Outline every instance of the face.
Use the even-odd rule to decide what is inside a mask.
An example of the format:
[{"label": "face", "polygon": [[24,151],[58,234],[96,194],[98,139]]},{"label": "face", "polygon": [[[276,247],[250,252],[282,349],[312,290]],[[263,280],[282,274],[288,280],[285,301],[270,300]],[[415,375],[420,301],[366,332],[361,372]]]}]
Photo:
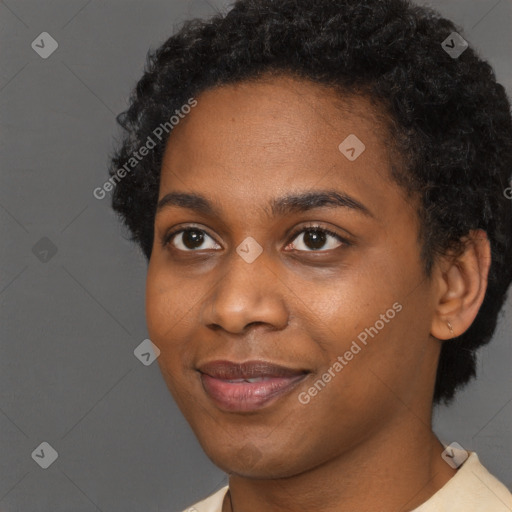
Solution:
[{"label": "face", "polygon": [[[386,436],[392,425],[415,420],[429,409],[439,347],[429,335],[434,305],[432,285],[425,277],[419,252],[417,207],[390,178],[391,164],[381,128],[368,101],[360,96],[341,101],[331,89],[286,77],[227,86],[202,92],[193,110],[174,128],[164,154],[152,252],[147,277],[146,312],[149,336],[160,350],[159,365],[171,393],[208,456],[225,472],[259,478],[292,476],[343,455],[359,443]],[[227,382],[240,376],[241,366],[208,365],[217,361],[240,363],[258,361],[263,364],[245,367],[244,377],[265,376],[254,382]],[[289,369],[280,373],[265,363]]]}]

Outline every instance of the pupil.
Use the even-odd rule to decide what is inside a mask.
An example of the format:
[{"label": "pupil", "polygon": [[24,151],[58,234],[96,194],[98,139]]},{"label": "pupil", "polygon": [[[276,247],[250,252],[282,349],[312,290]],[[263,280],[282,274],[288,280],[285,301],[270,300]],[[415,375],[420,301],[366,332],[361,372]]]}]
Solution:
[{"label": "pupil", "polygon": [[183,237],[183,242],[186,247],[190,249],[194,249],[198,246],[200,246],[203,240],[203,234],[196,230],[186,230],[183,234],[182,239]]},{"label": "pupil", "polygon": [[311,248],[316,249],[321,248],[325,243],[325,234],[321,231],[313,229],[305,231],[304,237],[304,241],[307,246]]}]

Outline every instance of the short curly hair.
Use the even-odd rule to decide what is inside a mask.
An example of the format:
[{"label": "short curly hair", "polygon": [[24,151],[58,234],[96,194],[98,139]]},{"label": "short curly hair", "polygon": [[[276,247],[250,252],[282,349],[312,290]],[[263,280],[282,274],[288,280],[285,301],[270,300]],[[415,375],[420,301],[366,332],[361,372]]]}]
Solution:
[{"label": "short curly hair", "polygon": [[[185,21],[177,32],[155,50],[149,49],[144,73],[131,94],[128,109],[117,116],[123,135],[110,156],[109,179],[113,179],[118,171],[151,136],[156,127],[163,124],[192,97],[205,90],[231,83],[255,80],[267,74],[280,73],[332,87],[341,94],[364,95],[385,111],[394,148],[399,153],[401,165],[392,171],[393,179],[410,194],[419,197],[421,255],[428,278],[437,256],[462,249],[462,239],[473,229],[483,229],[491,242],[492,260],[486,294],[478,315],[468,330],[458,337],[442,344],[433,397],[434,404],[451,402],[456,391],[476,375],[476,349],[490,341],[512,278],[512,204],[504,192],[510,180],[512,165],[512,122],[509,99],[503,86],[497,82],[492,67],[469,46],[460,56],[450,56],[441,45],[454,32],[462,34],[463,30],[431,8],[418,6],[407,0],[237,0],[226,14],[217,12],[207,20],[195,19]],[[148,261],[151,255],[162,158],[170,130],[157,141],[154,148],[119,179],[112,194],[112,206],[130,232],[130,239],[138,244]]]}]

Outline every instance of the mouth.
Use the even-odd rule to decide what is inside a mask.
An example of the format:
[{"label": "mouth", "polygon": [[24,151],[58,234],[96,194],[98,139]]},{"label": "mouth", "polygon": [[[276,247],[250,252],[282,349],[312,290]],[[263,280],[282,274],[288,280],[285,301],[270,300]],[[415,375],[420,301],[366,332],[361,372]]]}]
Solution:
[{"label": "mouth", "polygon": [[264,361],[250,361],[242,363],[238,363],[227,361],[213,361],[197,368],[200,374],[202,385],[206,393],[221,410],[233,412],[247,412],[257,410],[269,405],[287,394],[306,378],[309,371],[301,369],[294,369]]}]

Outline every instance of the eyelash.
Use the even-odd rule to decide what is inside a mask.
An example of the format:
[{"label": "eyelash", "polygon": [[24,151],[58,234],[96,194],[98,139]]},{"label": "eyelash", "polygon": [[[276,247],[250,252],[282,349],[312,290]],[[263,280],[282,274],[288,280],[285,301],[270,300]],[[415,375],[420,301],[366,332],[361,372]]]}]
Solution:
[{"label": "eyelash", "polygon": [[[350,242],[335,232],[319,225],[308,225],[297,230],[290,235],[289,242],[285,245],[288,245],[300,234],[304,232],[313,230],[322,232],[333,237],[346,246],[351,246]],[[191,226],[183,228],[182,227],[165,234],[162,240],[162,247],[167,247],[175,236],[188,230],[194,230],[205,234],[213,239],[205,230]],[[311,252],[313,253],[317,252],[321,253],[329,250],[312,250],[310,251],[298,251],[301,252]],[[181,249],[175,249],[181,252],[196,252],[197,250],[182,251]]]}]

